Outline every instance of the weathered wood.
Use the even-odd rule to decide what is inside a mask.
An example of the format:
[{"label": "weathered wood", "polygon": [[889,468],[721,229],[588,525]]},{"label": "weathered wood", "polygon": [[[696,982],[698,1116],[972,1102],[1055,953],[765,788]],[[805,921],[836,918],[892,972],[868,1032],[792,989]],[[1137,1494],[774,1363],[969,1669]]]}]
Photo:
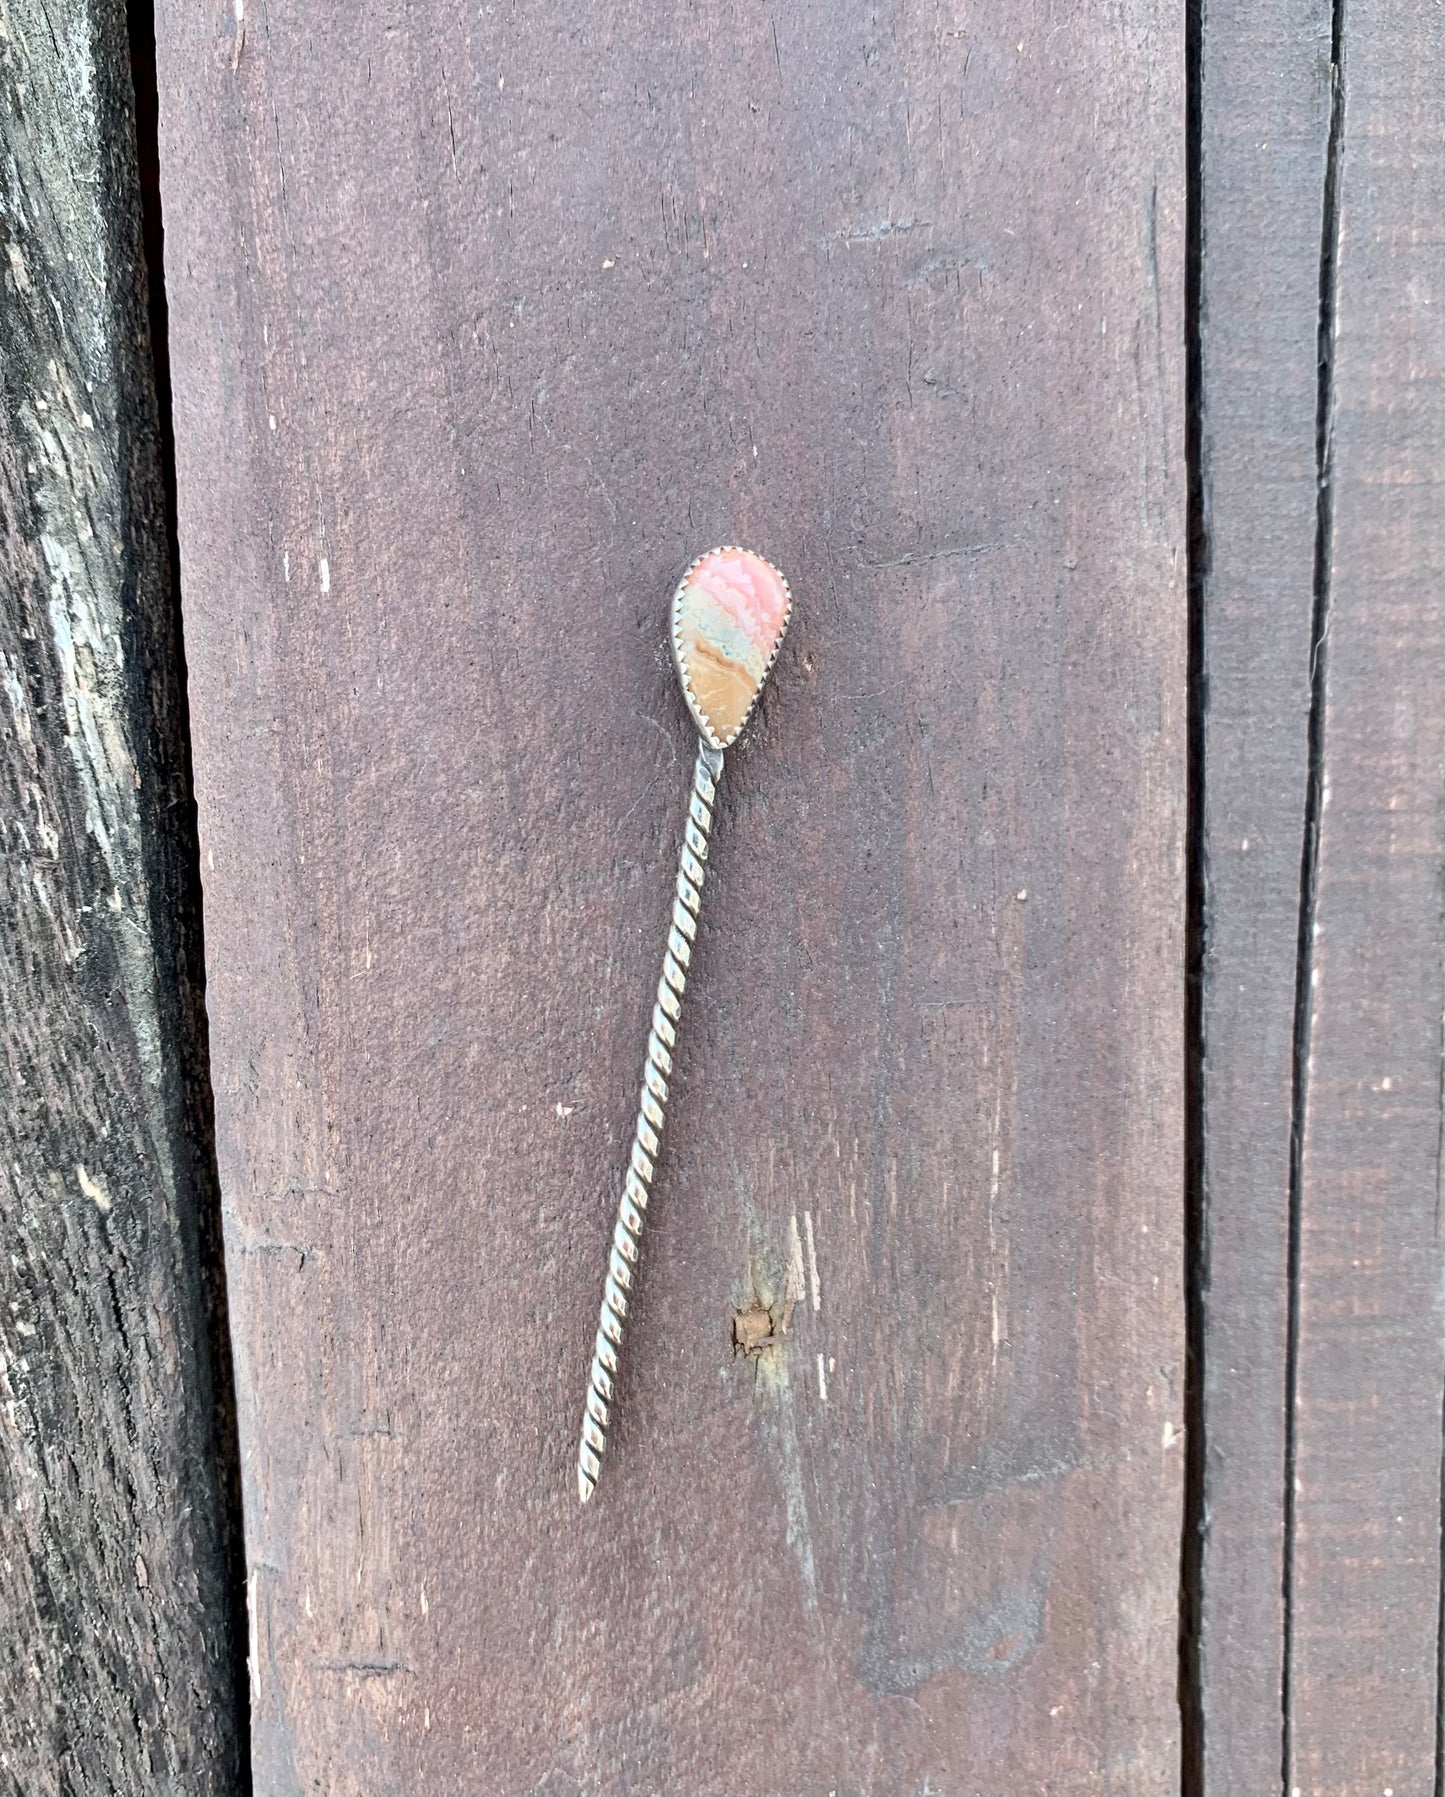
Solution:
[{"label": "weathered wood", "polygon": [[[379,10],[312,2],[296,8],[162,9],[162,130],[182,547],[251,1572],[257,1786],[269,1793],[672,1793],[1169,1792],[1177,1787],[1175,1640],[1180,1473],[1181,940],[1184,609],[1181,367],[1182,48],[1175,9],[1151,2],[1088,18],[1008,0],[955,22],[933,9],[619,7]],[[691,745],[664,640],[670,582],[691,553],[741,537],[786,569],[799,607],[760,722],[728,759],[710,892],[607,1481],[582,1512],[572,1458],[606,1236],[633,1108]],[[779,1306],[793,1225],[815,1245],[820,1283],[781,1345],[734,1357],[735,1321]]]},{"label": "weathered wood", "polygon": [[1205,922],[1203,982],[1204,1502],[1199,1680],[1206,1793],[1272,1787],[1312,1794],[1436,1791],[1442,1373],[1440,1344],[1441,916],[1445,541],[1438,502],[1445,336],[1433,312],[1444,275],[1437,234],[1445,183],[1427,79],[1445,46],[1435,12],[1372,13],[1295,3],[1204,9],[1202,25],[1200,405],[1206,559],[1202,578]]},{"label": "weathered wood", "polygon": [[0,86],[4,104],[0,207],[7,256],[0,299],[0,759],[4,921],[0,931],[0,1237],[0,1790],[33,1796],[232,1795],[244,1781],[231,1596],[224,1442],[212,1341],[223,1337],[204,1269],[219,1277],[218,1202],[209,1133],[193,825],[146,311],[125,9],[111,0],[10,0],[0,12]]},{"label": "weathered wood", "polygon": [[1441,475],[1445,428],[1445,146],[1438,127],[1438,72],[1445,63],[1445,15],[1440,8],[1348,9],[1344,16],[1331,242],[1337,247],[1326,312],[1331,397],[1326,474],[1328,556],[1319,625],[1317,856],[1306,901],[1307,1028],[1303,1040],[1294,1542],[1291,1581],[1288,1785],[1310,1797],[1435,1797],[1437,1770],[1441,1594],[1442,1244],[1441,1239],[1442,1021],[1445,1017],[1445,520]]},{"label": "weathered wood", "polygon": [[1204,1341],[1200,1375],[1203,1535],[1199,1558],[1198,1675],[1201,1738],[1193,1751],[1209,1797],[1264,1791],[1278,1782],[1282,1749],[1291,1131],[1301,869],[1306,806],[1316,525],[1317,326],[1330,92],[1330,0],[1214,0],[1201,10],[1199,168],[1199,474],[1205,531],[1199,568],[1204,938],[1199,1002],[1202,1253],[1198,1267]]}]

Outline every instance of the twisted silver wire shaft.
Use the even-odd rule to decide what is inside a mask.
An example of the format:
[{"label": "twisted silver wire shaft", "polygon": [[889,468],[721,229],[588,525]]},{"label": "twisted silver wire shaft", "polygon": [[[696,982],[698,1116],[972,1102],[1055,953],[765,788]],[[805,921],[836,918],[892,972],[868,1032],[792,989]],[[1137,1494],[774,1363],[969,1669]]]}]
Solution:
[{"label": "twisted silver wire shaft", "polygon": [[676,1035],[701,902],[714,800],[723,765],[723,752],[700,741],[693,778],[667,944],[647,1046],[639,1112],[613,1236],[579,1442],[577,1475],[579,1497],[584,1504],[591,1497],[600,1473],[629,1298],[636,1277],[642,1228],[659,1149]]}]

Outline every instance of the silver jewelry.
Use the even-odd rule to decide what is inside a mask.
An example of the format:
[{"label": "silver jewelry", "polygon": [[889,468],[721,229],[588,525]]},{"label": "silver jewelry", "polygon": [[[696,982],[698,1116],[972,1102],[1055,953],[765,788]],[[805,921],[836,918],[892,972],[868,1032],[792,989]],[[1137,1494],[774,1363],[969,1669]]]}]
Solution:
[{"label": "silver jewelry", "polygon": [[694,770],[666,948],[647,1045],[640,1104],[613,1235],[579,1441],[577,1471],[579,1498],[586,1503],[600,1476],[609,1423],[615,1408],[619,1357],[629,1305],[634,1303],[642,1229],[657,1163],[684,991],[696,936],[713,814],[726,749],[745,725],[778,652],[792,610],[787,581],[772,564],[746,550],[727,545],[697,558],[686,570],[671,599],[671,637],[679,678],[700,739]]}]

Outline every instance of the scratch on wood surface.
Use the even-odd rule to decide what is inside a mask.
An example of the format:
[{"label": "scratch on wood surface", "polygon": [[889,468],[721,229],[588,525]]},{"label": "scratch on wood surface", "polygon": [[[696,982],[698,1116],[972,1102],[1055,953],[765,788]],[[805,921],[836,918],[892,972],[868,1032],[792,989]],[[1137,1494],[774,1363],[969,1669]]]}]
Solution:
[{"label": "scratch on wood surface", "polygon": [[997,1247],[996,1210],[1001,1184],[1001,1151],[1000,1146],[1002,1103],[1002,1062],[1000,1058],[999,1075],[991,1137],[990,1183],[987,1218],[990,1270],[989,1278],[991,1309],[991,1365],[996,1368],[1002,1333],[1002,1321],[999,1300],[999,1282],[996,1269]]},{"label": "scratch on wood surface", "polygon": [[452,172],[455,180],[460,180],[458,167],[455,124],[449,84],[445,64],[441,63],[441,71],[445,100]]},{"label": "scratch on wood surface", "polygon": [[782,1333],[787,1332],[795,1305],[804,1298],[806,1291],[803,1263],[803,1253],[796,1214],[790,1216],[788,1257],[784,1288],[784,1312],[781,1323]]},{"label": "scratch on wood surface", "polygon": [[402,1674],[410,1674],[415,1670],[409,1663],[398,1660],[369,1659],[318,1660],[317,1669],[328,1673],[357,1676],[363,1678],[387,1678]]},{"label": "scratch on wood surface", "polygon": [[940,546],[936,549],[913,551],[890,559],[871,561],[860,558],[864,567],[871,571],[882,571],[962,557],[971,558],[998,552],[1021,539],[1015,538]]},{"label": "scratch on wood surface", "polygon": [[819,1312],[821,1305],[821,1284],[817,1260],[814,1227],[810,1211],[805,1210],[804,1218],[807,1247],[808,1271],[811,1289],[811,1301],[813,1312]]},{"label": "scratch on wood surface", "polygon": [[248,1672],[250,1699],[253,1706],[258,1702],[260,1693],[259,1678],[259,1644],[258,1583],[260,1575],[259,1569],[253,1569],[247,1582]]},{"label": "scratch on wood surface", "polygon": [[779,1470],[785,1503],[785,1535],[802,1577],[807,1608],[815,1622],[820,1614],[816,1562],[810,1517],[803,1485],[803,1470],[791,1384],[784,1364],[775,1396]]},{"label": "scratch on wood surface", "polygon": [[851,225],[835,233],[833,240],[849,244],[882,242],[901,237],[909,236],[917,230],[932,230],[931,221],[906,218],[897,220],[885,219]]}]

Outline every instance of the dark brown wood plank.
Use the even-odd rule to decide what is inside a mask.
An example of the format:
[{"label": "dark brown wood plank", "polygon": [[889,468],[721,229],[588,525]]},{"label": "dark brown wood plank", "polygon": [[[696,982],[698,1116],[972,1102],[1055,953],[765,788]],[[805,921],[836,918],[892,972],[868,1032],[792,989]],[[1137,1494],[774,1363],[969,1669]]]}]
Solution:
[{"label": "dark brown wood plank", "polygon": [[1200,656],[1203,947],[1199,1001],[1200,1076],[1201,1340],[1200,1518],[1197,1692],[1200,1734],[1192,1755],[1209,1797],[1277,1787],[1282,1756],[1290,1201],[1294,1029],[1307,776],[1316,527],[1317,322],[1331,86],[1329,0],[1212,0],[1200,14],[1199,318]]},{"label": "dark brown wood plank", "polygon": [[26,1797],[151,1797],[158,1792],[230,1797],[244,1787],[244,1641],[232,1596],[223,1398],[211,1343],[222,1339],[217,1183],[210,1141],[195,839],[142,258],[136,145],[125,8],[112,0],[8,0],[0,20],[0,210],[5,248],[0,344],[0,1050],[0,1791]]},{"label": "dark brown wood plank", "polygon": [[[1010,1],[957,20],[930,7],[406,9],[247,6],[165,6],[161,18],[162,121],[182,542],[250,1550],[257,1784],[270,1793],[879,1792],[1173,1791],[1180,1456],[1181,939],[1184,608],[1181,375],[1182,43],[1176,10],[1154,3],[1095,18]],[[667,591],[689,554],[740,536],[785,567],[799,607],[761,722],[729,757],[705,924],[607,1481],[584,1513],[573,1490],[575,1429],[662,935],[691,744],[664,644]],[[780,1300],[792,1226],[814,1234],[822,1290],[762,1360],[732,1358],[734,1314]]]},{"label": "dark brown wood plank", "polygon": [[1289,1784],[1308,1796],[1432,1797],[1439,1788],[1436,1762],[1440,1623],[1441,1421],[1445,1408],[1441,1298],[1442,1017],[1445,1013],[1445,524],[1441,490],[1445,453],[1445,148],[1438,126],[1437,74],[1445,57],[1445,15],[1436,7],[1373,13],[1343,13],[1328,461],[1328,585],[1322,595],[1317,871],[1308,916],[1309,1019],[1305,1042],[1291,1667]]}]

